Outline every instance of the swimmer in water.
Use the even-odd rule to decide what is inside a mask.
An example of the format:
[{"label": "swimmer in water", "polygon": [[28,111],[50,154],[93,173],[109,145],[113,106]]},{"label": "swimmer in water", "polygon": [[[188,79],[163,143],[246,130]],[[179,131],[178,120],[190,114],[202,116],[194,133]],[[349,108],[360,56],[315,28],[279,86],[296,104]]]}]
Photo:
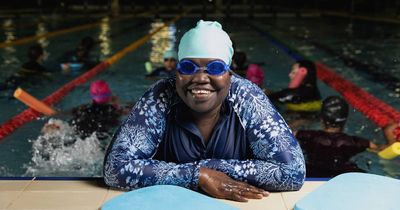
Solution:
[{"label": "swimmer in water", "polygon": [[300,60],[292,65],[292,69],[289,75],[290,80],[294,80],[299,72],[305,71],[306,73],[303,79],[299,83],[297,87],[286,88],[280,91],[268,94],[269,99],[276,105],[285,105],[285,119],[287,119],[289,124],[292,129],[297,129],[301,125],[317,121],[318,117],[321,107],[321,95],[317,85],[317,75],[316,68],[314,63],[308,60]]},{"label": "swimmer in water", "polygon": [[368,149],[372,151],[377,152],[388,146],[386,145],[377,145],[371,141],[360,137],[349,135],[343,132],[344,127],[348,117],[349,107],[346,101],[342,98],[338,96],[332,96],[327,98],[323,102],[320,117],[323,128],[322,130],[300,130],[294,133],[302,148],[306,158],[307,173],[307,177],[333,177],[342,173],[349,172],[361,172],[363,171],[350,161],[350,158],[359,153]]},{"label": "swimmer in water", "polygon": [[175,50],[168,50],[164,53],[163,58],[163,66],[154,70],[154,71],[147,75],[146,76],[146,77],[150,77],[163,78],[168,77],[175,76],[177,64],[177,54]]},{"label": "swimmer in water", "polygon": [[43,48],[39,44],[33,45],[29,47],[28,54],[29,61],[23,64],[19,70],[0,84],[0,90],[15,90],[17,87],[22,86],[25,88],[31,84],[41,80],[41,79],[45,78],[47,79],[51,77],[51,72],[43,66],[43,64],[45,57]]}]

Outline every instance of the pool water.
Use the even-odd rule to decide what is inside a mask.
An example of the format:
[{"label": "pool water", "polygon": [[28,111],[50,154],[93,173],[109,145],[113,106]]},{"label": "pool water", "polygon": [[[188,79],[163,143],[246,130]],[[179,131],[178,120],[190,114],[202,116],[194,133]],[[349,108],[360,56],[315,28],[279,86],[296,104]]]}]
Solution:
[{"label": "pool water", "polygon": [[[277,90],[287,86],[290,67],[294,60],[270,42],[259,32],[250,27],[250,23],[288,43],[310,58],[321,61],[352,82],[399,110],[400,110],[399,96],[395,89],[389,88],[382,82],[375,82],[370,79],[370,74],[362,72],[344,63],[342,54],[361,62],[367,62],[378,71],[399,79],[399,53],[393,46],[400,44],[398,27],[370,22],[360,22],[344,19],[336,19],[316,17],[308,18],[289,18],[219,19],[226,31],[228,31],[238,50],[246,52],[250,63],[261,63],[266,75],[264,86],[272,90]],[[102,166],[105,148],[109,140],[102,141],[92,136],[82,140],[73,133],[69,132],[70,128],[65,123],[65,129],[58,135],[63,137],[56,140],[50,136],[41,135],[40,130],[49,118],[43,117],[35,121],[26,124],[7,137],[0,141],[0,176],[74,176],[95,177],[102,176]],[[87,30],[41,40],[45,45],[45,50],[49,55],[45,65],[55,72],[53,78],[47,81],[38,81],[38,84],[26,85],[28,92],[39,98],[44,98],[72,79],[77,77],[80,73],[66,75],[61,73],[57,60],[65,51],[73,50],[82,37],[89,35],[102,42],[98,43],[93,53],[94,58],[105,59],[142,37],[161,24],[162,20],[138,18],[115,22],[105,18],[102,26]],[[198,19],[184,18],[160,33],[138,49],[128,54],[109,68],[91,80],[103,79],[107,81],[113,91],[122,101],[135,102],[153,82],[145,78],[144,62],[151,61],[153,66],[160,65],[163,52],[171,47],[177,49],[177,42],[183,33],[195,25]],[[375,153],[364,152],[354,157],[354,161],[362,168],[372,173],[388,175],[394,177],[400,177],[400,157],[393,160],[380,160]],[[380,129],[357,111],[352,110],[346,128],[346,132],[366,138],[378,143],[384,143]],[[0,75],[1,81],[13,73],[25,60],[25,53],[30,44],[0,49]],[[90,102],[89,82],[76,88],[54,107],[58,110],[69,110],[79,105]],[[1,93],[0,102],[0,123],[3,123],[27,108],[20,102],[8,97],[7,93]],[[58,20],[41,26],[42,30],[50,31],[90,22],[94,20]],[[19,38],[36,33],[38,27],[13,31],[13,37]],[[330,95],[338,95],[335,91],[320,81],[319,86],[324,98]],[[3,40],[11,35],[4,31],[4,35],[0,36]],[[69,121],[68,117],[60,117],[65,122]],[[18,20],[15,24],[21,24],[25,21]],[[313,125],[316,129],[319,125]]]}]

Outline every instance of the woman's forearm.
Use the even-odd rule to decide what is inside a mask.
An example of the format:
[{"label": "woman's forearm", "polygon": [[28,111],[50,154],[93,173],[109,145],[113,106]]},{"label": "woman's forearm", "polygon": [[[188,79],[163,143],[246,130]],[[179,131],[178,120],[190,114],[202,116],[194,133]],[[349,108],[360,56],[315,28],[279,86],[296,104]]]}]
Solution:
[{"label": "woman's forearm", "polygon": [[305,169],[302,162],[294,159],[291,163],[279,163],[260,160],[232,160],[210,159],[200,161],[199,166],[217,170],[223,172],[232,178],[240,181],[244,181],[255,186],[268,191],[276,191],[299,190],[304,183],[305,173]]}]

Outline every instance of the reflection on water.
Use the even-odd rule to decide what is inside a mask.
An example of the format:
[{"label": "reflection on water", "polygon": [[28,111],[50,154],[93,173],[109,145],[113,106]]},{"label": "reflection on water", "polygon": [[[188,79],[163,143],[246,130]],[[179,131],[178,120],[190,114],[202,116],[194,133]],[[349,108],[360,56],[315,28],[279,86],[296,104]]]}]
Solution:
[{"label": "reflection on water", "polygon": [[111,41],[109,37],[110,35],[110,21],[109,17],[106,17],[101,20],[100,31],[98,38],[98,39],[100,42],[100,46],[101,58],[99,59],[103,60],[108,57],[108,56],[111,52],[110,47],[110,43]]},{"label": "reflection on water", "polygon": [[75,129],[66,122],[55,119],[50,119],[48,123],[44,128],[42,134],[37,139],[32,141],[32,158],[30,163],[26,167],[26,176],[92,176],[101,176],[102,164],[105,153],[104,150],[105,146],[97,138],[95,133],[88,137],[83,139],[76,133]]},{"label": "reflection on water", "polygon": [[[15,67],[19,65],[20,61],[15,55],[16,51],[15,47],[11,46],[6,46],[8,47],[5,47],[3,52],[2,55],[3,61],[2,65],[9,67]],[[16,40],[15,31],[15,26],[12,19],[6,19],[3,23],[4,31],[4,35],[5,39],[4,42],[7,43],[11,42],[15,40]]]},{"label": "reflection on water", "polygon": [[[171,49],[175,49],[176,37],[176,27],[175,25],[171,25],[169,26],[164,28],[153,36],[151,39],[152,47],[150,54],[150,62],[156,65],[161,65],[163,62],[163,56],[164,52]],[[151,28],[149,32],[150,33],[157,29],[158,28],[163,26],[164,24],[165,23],[159,20],[156,20],[155,22],[151,24]]]},{"label": "reflection on water", "polygon": [[[37,28],[35,34],[37,36],[44,35],[42,34],[46,34],[48,33],[48,29],[47,31],[46,26],[44,22],[39,22],[37,26]],[[37,42],[44,48],[46,48],[49,44],[49,40],[44,36],[39,39],[38,40]]]},{"label": "reflection on water", "polygon": [[3,23],[3,24],[2,28],[5,29],[13,28],[16,26],[13,24],[13,20],[11,19],[5,19]]},{"label": "reflection on water", "polygon": [[[40,37],[37,41],[42,47],[44,51],[44,60],[46,60],[50,55],[51,54],[47,51],[46,50],[47,47],[50,43],[46,36]],[[35,34],[37,36],[38,36],[49,33],[44,22],[39,22],[37,26],[37,28]]]}]

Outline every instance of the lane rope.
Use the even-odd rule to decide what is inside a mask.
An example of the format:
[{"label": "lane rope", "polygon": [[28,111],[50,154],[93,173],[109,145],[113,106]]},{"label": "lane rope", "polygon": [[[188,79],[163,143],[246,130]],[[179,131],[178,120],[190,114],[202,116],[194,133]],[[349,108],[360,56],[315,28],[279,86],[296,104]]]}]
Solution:
[{"label": "lane rope", "polygon": [[[93,28],[100,26],[104,22],[101,20],[99,21],[94,23],[86,24],[70,28],[58,30],[42,34],[24,37],[16,40],[10,41],[1,42],[0,44],[0,48],[4,48],[6,47],[20,45],[35,41],[42,38],[47,38],[54,37],[66,34],[85,30]],[[136,17],[134,16],[125,16],[127,17],[122,17],[111,19],[110,22],[111,22],[121,21]],[[144,14],[151,13],[154,11],[150,11],[146,12],[140,14]]]},{"label": "lane rope", "polygon": [[[318,61],[316,62],[318,80],[319,79],[337,91],[357,110],[381,128],[387,125],[391,122],[400,120],[400,112],[394,108],[366,91],[340,76],[327,66]],[[248,23],[254,30],[258,32],[274,45],[285,52],[289,56],[295,60],[305,59],[306,57],[289,45],[275,37],[266,31],[259,28],[252,23]]]},{"label": "lane rope", "polygon": [[[160,31],[164,28],[170,25],[175,22],[187,13],[187,11],[169,21],[152,32],[146,35],[118,52],[111,57],[107,59],[90,70],[81,75],[63,86],[44,99],[43,102],[48,105],[54,105],[60,101],[75,88],[80,85],[86,82],[119,60],[128,53],[135,50],[142,45],[148,41],[152,36]],[[9,135],[21,126],[41,116],[41,113],[37,112],[30,108],[15,116],[0,126],[0,140],[4,139],[5,137]]]}]

